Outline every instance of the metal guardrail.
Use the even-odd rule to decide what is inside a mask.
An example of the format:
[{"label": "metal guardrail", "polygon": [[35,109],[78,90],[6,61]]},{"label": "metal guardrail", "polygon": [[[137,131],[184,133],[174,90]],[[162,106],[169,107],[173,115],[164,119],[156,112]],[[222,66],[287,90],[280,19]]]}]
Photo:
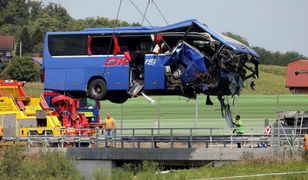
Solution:
[{"label": "metal guardrail", "polygon": [[[128,148],[186,148],[200,147],[209,148],[220,147],[231,148],[235,147],[235,144],[240,143],[244,145],[243,148],[268,147],[274,147],[289,146],[294,152],[293,147],[302,147],[305,132],[308,132],[308,128],[301,128],[301,133],[298,133],[299,128],[293,128],[279,127],[279,126],[272,129],[272,135],[266,135],[259,133],[254,133],[254,128],[247,128],[244,135],[237,135],[232,133],[232,129],[230,129],[230,133],[222,133],[226,129],[218,128],[126,128],[110,130],[110,132],[106,129],[93,128],[85,129],[74,129],[79,133],[72,135],[65,134],[65,132],[72,129],[58,129],[62,132],[60,136],[54,136],[47,133],[47,131],[42,135],[31,135],[30,133],[25,137],[6,137],[1,140],[20,143],[21,142],[26,142],[29,148],[36,146],[44,146],[65,147],[70,146],[85,147],[93,146],[97,147]],[[84,136],[81,131],[87,131],[90,130],[94,132],[92,136]]]}]

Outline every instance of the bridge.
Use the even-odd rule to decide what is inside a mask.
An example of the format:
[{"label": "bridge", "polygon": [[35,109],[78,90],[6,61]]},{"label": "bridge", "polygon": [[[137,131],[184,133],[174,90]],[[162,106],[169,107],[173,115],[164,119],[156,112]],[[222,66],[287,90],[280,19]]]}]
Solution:
[{"label": "bridge", "polygon": [[[76,136],[71,136],[65,135],[65,129],[62,129],[62,135],[56,137],[49,134],[39,135],[41,136],[28,134],[28,137],[4,137],[2,141],[21,143],[26,144],[30,151],[36,151],[37,148],[46,147],[54,147],[53,149],[61,150],[69,157],[74,158],[77,162],[76,166],[83,175],[88,176],[99,167],[109,168],[118,167],[126,163],[134,163],[146,160],[155,161],[166,167],[191,167],[202,166],[211,162],[215,167],[227,162],[235,161],[247,158],[265,158],[284,155],[284,148],[291,152],[291,157],[297,158],[297,153],[301,150],[303,142],[303,135],[295,128],[278,127],[272,129],[273,133],[269,136],[262,133],[255,133],[254,129],[246,129],[245,134],[241,136],[237,136],[231,133],[225,133],[226,131],[220,128],[130,128],[116,129],[110,136],[103,129],[93,129],[96,131],[92,137],[84,137],[81,133]],[[242,148],[237,148],[238,143],[242,144]],[[306,129],[300,128],[302,132]]]}]

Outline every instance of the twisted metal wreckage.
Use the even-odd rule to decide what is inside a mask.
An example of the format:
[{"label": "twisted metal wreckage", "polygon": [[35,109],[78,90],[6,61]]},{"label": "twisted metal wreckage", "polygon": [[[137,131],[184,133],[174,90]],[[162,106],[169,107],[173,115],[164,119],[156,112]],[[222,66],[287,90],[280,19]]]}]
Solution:
[{"label": "twisted metal wreckage", "polygon": [[[231,113],[229,105],[225,103],[224,95],[239,95],[244,86],[243,82],[247,79],[252,77],[258,79],[258,73],[259,55],[252,49],[235,40],[213,31],[206,25],[201,23],[196,20],[189,20],[165,27],[143,27],[149,31],[154,31],[156,34],[155,40],[159,51],[165,54],[167,59],[163,64],[167,81],[167,85],[168,89],[173,88],[179,90],[179,94],[194,99],[196,95],[202,93],[207,95],[206,105],[213,105],[209,95],[217,96],[221,104],[222,115],[230,120],[226,120],[231,127]],[[254,80],[249,86],[254,90]]]}]

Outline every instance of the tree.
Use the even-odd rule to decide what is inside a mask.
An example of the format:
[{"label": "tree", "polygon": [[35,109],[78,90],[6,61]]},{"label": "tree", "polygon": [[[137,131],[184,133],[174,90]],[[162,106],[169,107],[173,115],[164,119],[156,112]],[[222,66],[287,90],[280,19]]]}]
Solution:
[{"label": "tree", "polygon": [[278,51],[274,52],[266,50],[265,48],[259,47],[252,47],[260,56],[260,63],[265,64],[282,65],[284,66],[293,61],[299,59],[304,59],[308,58],[302,55],[297,52],[293,51],[289,51],[285,53],[282,53]]},{"label": "tree", "polygon": [[[25,53],[29,53],[33,52],[33,45],[32,36],[30,30],[28,26],[26,26],[22,28],[20,40],[22,43],[22,52]],[[19,43],[18,45],[20,45]]]},{"label": "tree", "polygon": [[58,19],[54,18],[47,13],[42,13],[40,17],[35,21],[33,27],[34,27],[34,31],[33,36],[32,38],[35,43],[33,50],[38,51],[38,50],[42,50],[42,45],[45,35],[46,32],[59,31],[59,28],[61,23]]},{"label": "tree", "polygon": [[0,35],[14,35],[15,33],[18,34],[17,32],[19,32],[20,27],[13,24],[5,24],[7,25],[0,26]]},{"label": "tree", "polygon": [[26,0],[13,0],[7,1],[9,0],[5,0],[2,2],[1,0],[0,13],[0,26],[7,24],[13,24],[19,26],[21,26],[27,24],[27,20],[29,16],[28,6],[25,1]]},{"label": "tree", "polygon": [[35,21],[36,19],[40,17],[41,13],[43,13],[44,10],[43,9],[42,2],[38,1],[29,1],[28,6],[29,6],[30,18],[31,21]]},{"label": "tree", "polygon": [[57,20],[59,23],[58,29],[63,31],[64,30],[66,29],[69,22],[73,20],[73,19],[68,13],[66,9],[59,4],[54,3],[50,2],[44,9],[44,13],[45,12],[51,17],[57,19]]}]

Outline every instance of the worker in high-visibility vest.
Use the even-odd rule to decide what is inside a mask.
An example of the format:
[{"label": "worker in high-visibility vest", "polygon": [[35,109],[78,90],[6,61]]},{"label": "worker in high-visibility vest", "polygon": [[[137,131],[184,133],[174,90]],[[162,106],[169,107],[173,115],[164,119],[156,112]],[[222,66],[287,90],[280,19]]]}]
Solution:
[{"label": "worker in high-visibility vest", "polygon": [[[243,127],[243,123],[240,117],[240,115],[236,115],[235,121],[233,123],[236,128],[237,129],[234,129],[233,133],[237,135],[238,136],[244,135],[243,134],[244,132]],[[241,148],[241,143],[237,143],[238,148]]]},{"label": "worker in high-visibility vest", "polygon": [[107,113],[105,120],[105,122],[103,124],[103,128],[107,129],[106,130],[107,135],[112,135],[113,129],[117,128],[116,127],[115,121],[113,119],[110,115],[110,113]]}]

